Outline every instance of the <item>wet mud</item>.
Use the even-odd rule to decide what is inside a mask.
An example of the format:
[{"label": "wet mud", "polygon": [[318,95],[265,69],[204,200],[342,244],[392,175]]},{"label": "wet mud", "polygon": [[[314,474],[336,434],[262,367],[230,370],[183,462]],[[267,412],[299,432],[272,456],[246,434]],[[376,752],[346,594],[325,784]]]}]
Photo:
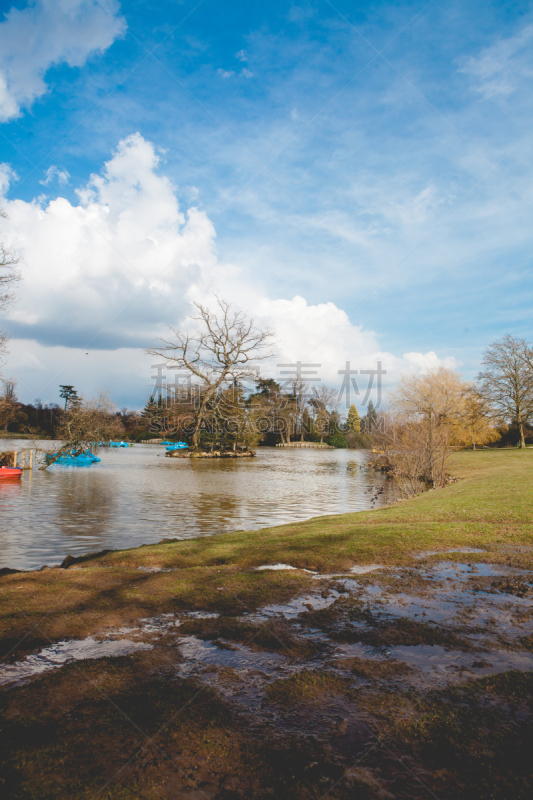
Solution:
[{"label": "wet mud", "polygon": [[[411,567],[356,568],[344,575],[314,575],[312,592],[291,601],[236,615],[181,611],[140,620],[138,624],[83,641],[58,643],[0,669],[3,728],[4,763],[0,775],[13,797],[30,797],[32,741],[43,725],[65,742],[60,768],[70,793],[42,777],[38,797],[92,797],[97,789],[105,797],[311,798],[524,798],[532,795],[531,766],[533,734],[533,572],[483,561],[482,551],[452,552],[446,558],[426,552]],[[40,696],[63,708],[77,668],[105,689],[99,703],[110,697],[117,708],[135,708],[131,732],[125,719],[104,725],[108,708],[82,697],[78,718],[72,709],[41,719],[37,712]],[[85,730],[95,759],[73,776],[77,739]],[[110,753],[104,749],[115,724],[121,732]],[[153,714],[143,728],[136,721],[153,703]],[[28,735],[20,747],[22,718]],[[136,706],[145,692],[147,707]],[[281,570],[291,565],[264,565]],[[87,734],[94,723],[99,734]]]}]

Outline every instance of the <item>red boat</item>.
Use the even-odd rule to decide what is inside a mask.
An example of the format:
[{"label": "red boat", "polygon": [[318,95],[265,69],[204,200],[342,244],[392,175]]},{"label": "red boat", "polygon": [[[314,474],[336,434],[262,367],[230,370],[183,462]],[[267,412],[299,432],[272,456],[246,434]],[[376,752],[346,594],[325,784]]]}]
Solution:
[{"label": "red boat", "polygon": [[0,467],[0,479],[8,479],[19,478],[22,474],[22,469],[18,468]]}]

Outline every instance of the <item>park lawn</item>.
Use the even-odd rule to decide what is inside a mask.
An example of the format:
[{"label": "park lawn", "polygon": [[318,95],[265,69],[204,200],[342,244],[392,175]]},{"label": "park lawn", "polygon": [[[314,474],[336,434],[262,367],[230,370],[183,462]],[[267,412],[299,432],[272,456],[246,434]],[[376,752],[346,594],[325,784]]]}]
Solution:
[{"label": "park lawn", "polygon": [[[203,610],[237,615],[272,602],[285,602],[317,585],[306,569],[327,573],[348,570],[351,566],[369,564],[409,564],[419,552],[460,548],[483,548],[486,552],[477,556],[470,554],[468,559],[507,563],[525,568],[533,567],[533,450],[487,450],[455,453],[450,468],[459,481],[390,507],[367,512],[317,517],[308,521],[255,531],[219,535],[184,541],[169,541],[78,561],[68,568],[11,574],[0,577],[0,634],[2,655],[14,658],[41,645],[66,637],[79,637],[107,630],[158,613],[182,610]],[[254,566],[283,563],[299,568],[295,571],[256,572]],[[140,571],[138,567],[157,567],[171,571],[151,573]]]}]

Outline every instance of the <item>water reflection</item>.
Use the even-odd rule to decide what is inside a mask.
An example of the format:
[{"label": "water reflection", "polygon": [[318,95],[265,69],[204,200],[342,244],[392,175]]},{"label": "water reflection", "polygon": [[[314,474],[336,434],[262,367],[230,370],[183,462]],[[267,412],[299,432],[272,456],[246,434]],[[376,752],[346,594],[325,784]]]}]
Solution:
[{"label": "water reflection", "polygon": [[88,536],[97,536],[104,533],[111,523],[117,507],[117,491],[116,482],[113,477],[95,473],[88,481],[79,480],[75,474],[82,468],[72,467],[62,480],[58,492],[56,488],[57,481],[52,473],[47,473],[47,478],[52,484],[50,492],[55,494],[56,502],[56,525],[67,535],[82,533]]},{"label": "water reflection", "polygon": [[102,462],[86,468],[54,466],[45,472],[26,472],[18,483],[0,486],[0,509],[4,523],[0,541],[0,565],[27,569],[60,562],[68,552],[76,555],[104,548],[124,548],[157,541],[165,537],[182,539],[235,530],[251,530],[317,516],[373,508],[391,499],[392,485],[380,475],[364,468],[366,456],[358,451],[334,450],[324,452],[313,450],[261,449],[255,459],[212,460],[166,459],[161,445],[137,445],[133,448],[100,452]]}]

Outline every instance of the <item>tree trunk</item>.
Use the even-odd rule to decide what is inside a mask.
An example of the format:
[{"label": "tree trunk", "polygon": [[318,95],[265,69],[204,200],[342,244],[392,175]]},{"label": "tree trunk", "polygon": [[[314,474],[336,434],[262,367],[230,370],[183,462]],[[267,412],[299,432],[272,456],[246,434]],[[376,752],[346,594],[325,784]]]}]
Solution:
[{"label": "tree trunk", "polygon": [[521,449],[526,447],[524,433],[524,423],[519,423],[520,439],[519,447],[521,448]]}]

